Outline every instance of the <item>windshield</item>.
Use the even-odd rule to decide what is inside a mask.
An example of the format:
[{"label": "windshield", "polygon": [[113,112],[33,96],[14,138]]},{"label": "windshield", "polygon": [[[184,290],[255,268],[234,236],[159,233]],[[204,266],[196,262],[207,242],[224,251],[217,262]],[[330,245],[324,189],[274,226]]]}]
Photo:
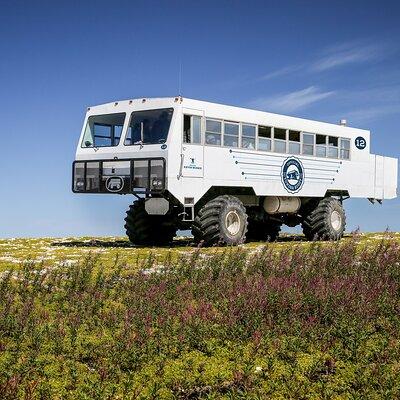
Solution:
[{"label": "windshield", "polygon": [[91,147],[106,147],[117,146],[119,143],[126,114],[124,113],[114,113],[116,114],[111,114],[90,116],[88,119],[82,143],[82,147],[90,148]]},{"label": "windshield", "polygon": [[127,134],[125,141],[125,145],[150,144],[154,144],[165,143],[166,141],[173,113],[173,108],[165,108],[167,109],[148,110],[132,112]]}]

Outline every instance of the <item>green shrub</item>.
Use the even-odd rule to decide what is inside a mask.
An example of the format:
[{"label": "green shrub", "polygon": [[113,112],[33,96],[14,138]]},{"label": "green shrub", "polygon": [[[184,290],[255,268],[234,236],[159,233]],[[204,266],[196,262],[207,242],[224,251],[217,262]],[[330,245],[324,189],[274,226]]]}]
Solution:
[{"label": "green shrub", "polygon": [[90,255],[77,265],[48,268],[27,262],[21,270],[3,274],[0,284],[0,399],[163,399],[302,398],[306,399],[395,398],[400,397],[400,245],[388,238],[372,246],[361,246],[356,239],[337,243],[286,247],[284,252],[268,246],[250,253],[241,247],[205,255],[198,250],[174,260],[168,256],[161,267],[152,256],[144,261],[139,271],[131,271],[117,262],[111,271],[103,269],[99,259]]}]

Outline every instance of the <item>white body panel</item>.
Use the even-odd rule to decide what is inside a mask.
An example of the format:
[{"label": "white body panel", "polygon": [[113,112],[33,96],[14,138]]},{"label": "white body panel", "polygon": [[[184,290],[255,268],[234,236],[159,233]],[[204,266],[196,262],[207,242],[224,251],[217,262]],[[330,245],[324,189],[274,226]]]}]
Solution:
[{"label": "white body panel", "polygon": [[[370,154],[370,131],[281,115],[183,98],[160,98],[158,99],[141,99],[105,104],[88,109],[76,154],[76,160],[88,160],[165,157],[167,165],[167,190],[183,204],[185,196],[193,198],[195,203],[213,186],[244,187],[252,188],[257,196],[277,196],[324,197],[327,192],[348,192],[350,197],[384,199],[396,198],[398,160]],[[289,193],[282,180],[282,165],[292,155],[256,150],[204,145],[205,118],[212,118],[223,120],[277,127],[304,132],[348,138],[351,144],[349,160],[336,159],[302,155],[293,156],[302,164],[304,171],[302,187],[295,193]],[[123,140],[129,124],[129,118],[125,119],[122,136],[118,146],[98,148],[82,148],[81,144],[88,116],[93,115],[126,112],[127,116],[138,110],[154,109],[173,107],[174,112],[166,145],[125,146]],[[202,144],[192,144],[182,143],[183,121],[183,114],[202,116]],[[358,137],[365,138],[365,149],[358,149],[355,144]]]}]

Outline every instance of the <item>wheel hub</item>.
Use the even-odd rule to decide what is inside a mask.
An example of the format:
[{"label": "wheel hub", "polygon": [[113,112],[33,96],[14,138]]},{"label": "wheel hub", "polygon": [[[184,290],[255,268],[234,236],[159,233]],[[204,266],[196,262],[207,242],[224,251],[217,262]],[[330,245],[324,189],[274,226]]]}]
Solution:
[{"label": "wheel hub", "polygon": [[232,210],[227,213],[225,219],[225,224],[228,231],[230,235],[234,236],[238,234],[241,226],[239,214],[236,211]]},{"label": "wheel hub", "polygon": [[332,228],[336,231],[339,231],[341,227],[342,223],[342,218],[339,212],[335,210],[331,213],[330,219]]}]

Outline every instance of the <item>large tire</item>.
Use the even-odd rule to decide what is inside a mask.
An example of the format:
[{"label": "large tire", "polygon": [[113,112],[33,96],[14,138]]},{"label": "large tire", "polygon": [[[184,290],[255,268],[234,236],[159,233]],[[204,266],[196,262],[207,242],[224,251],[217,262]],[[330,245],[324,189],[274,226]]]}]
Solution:
[{"label": "large tire", "polygon": [[166,245],[172,242],[177,230],[174,220],[171,215],[165,215],[161,216],[148,214],[145,209],[145,201],[141,199],[130,206],[125,219],[125,227],[127,235],[131,243],[138,245]]},{"label": "large tire", "polygon": [[241,201],[236,197],[227,195],[223,195],[216,198],[205,204],[199,211],[195,219],[192,227],[192,231],[195,241],[206,246],[219,245],[237,245],[245,242],[247,229],[247,217],[246,210]]},{"label": "large tire", "polygon": [[344,233],[346,222],[346,218],[344,210],[341,203],[336,199],[332,197],[326,197],[317,202],[312,204],[305,213],[306,214],[302,222],[303,234],[310,240],[337,240],[341,239]]},{"label": "large tire", "polygon": [[281,228],[282,223],[277,221],[269,220],[257,220],[249,219],[248,228],[247,239],[250,241],[266,241],[271,242],[276,241],[279,235]]}]

